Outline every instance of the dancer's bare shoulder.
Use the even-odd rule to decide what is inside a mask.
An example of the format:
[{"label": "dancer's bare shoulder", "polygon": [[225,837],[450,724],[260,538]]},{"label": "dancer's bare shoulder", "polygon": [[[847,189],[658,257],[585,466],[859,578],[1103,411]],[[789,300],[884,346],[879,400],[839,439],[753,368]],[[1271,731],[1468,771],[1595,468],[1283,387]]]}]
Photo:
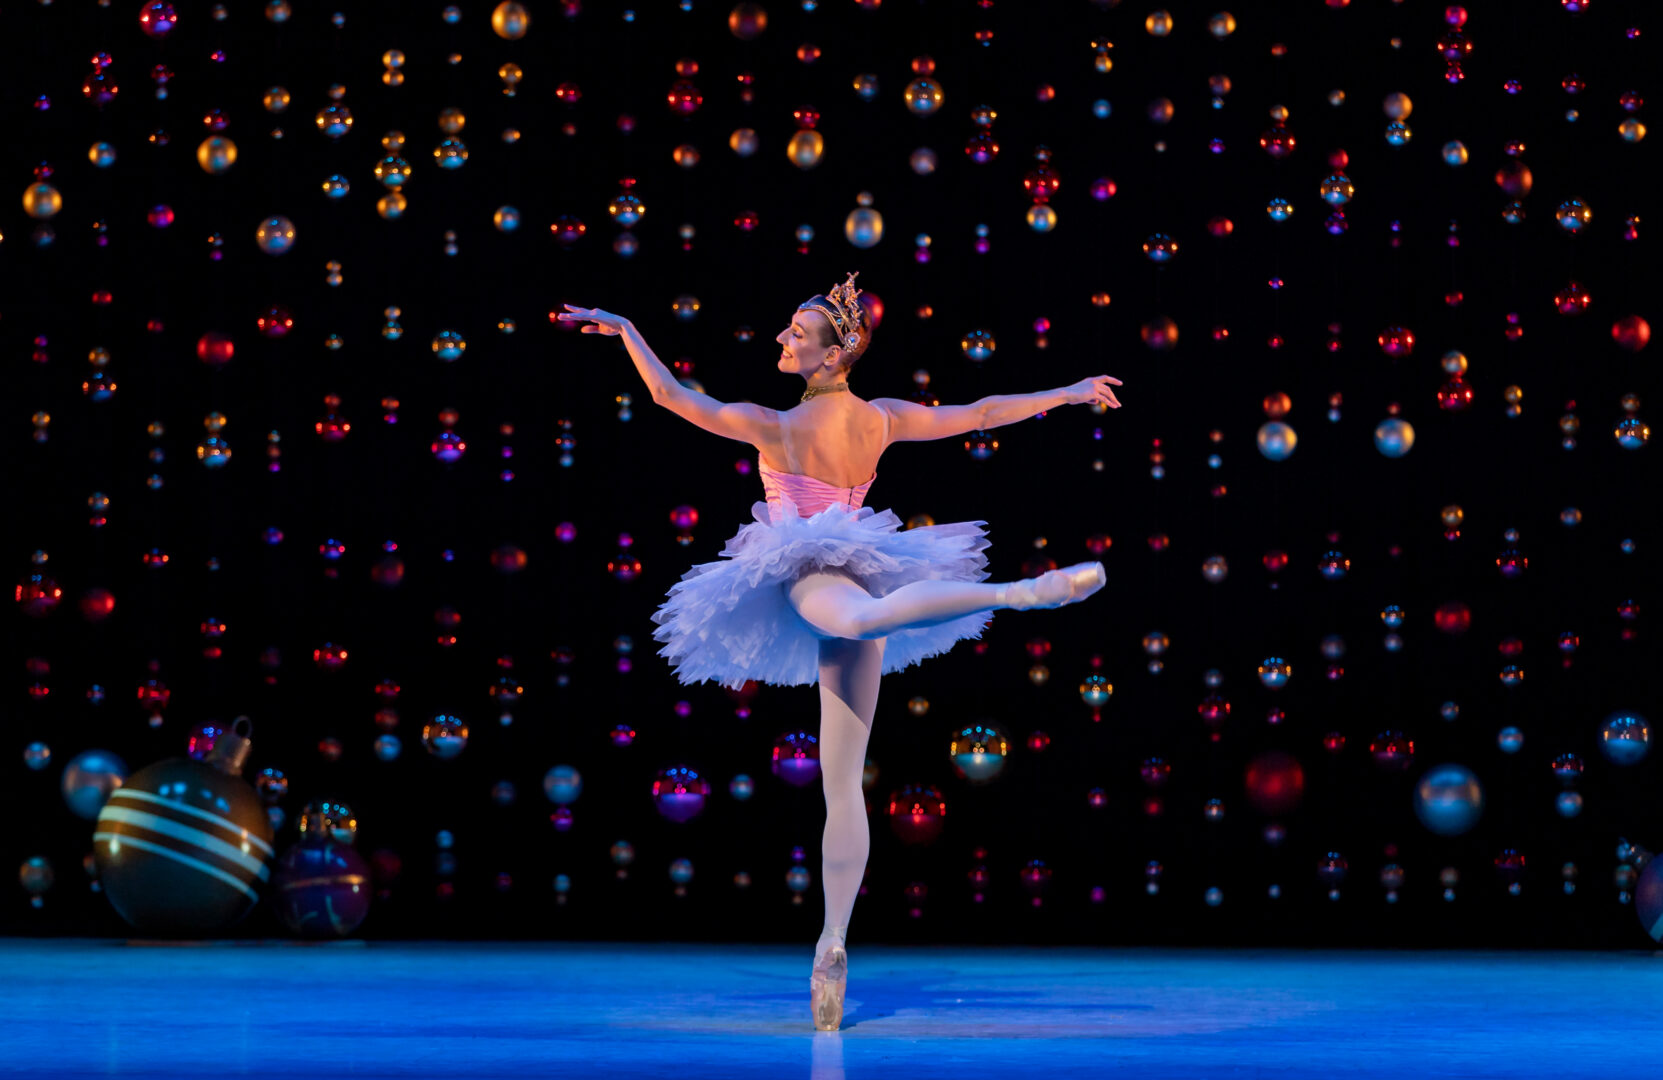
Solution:
[{"label": "dancer's bare shoulder", "polygon": [[908,441],[925,441],[952,437],[983,428],[985,422],[982,408],[979,404],[926,406],[915,402],[893,398],[872,399],[871,404],[885,411],[889,417],[889,442]]}]

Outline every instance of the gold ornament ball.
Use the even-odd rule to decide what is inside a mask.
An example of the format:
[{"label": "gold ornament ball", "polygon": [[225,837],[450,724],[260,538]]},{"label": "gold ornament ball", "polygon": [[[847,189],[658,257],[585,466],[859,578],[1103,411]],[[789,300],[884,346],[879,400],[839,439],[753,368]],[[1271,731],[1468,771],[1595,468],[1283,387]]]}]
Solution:
[{"label": "gold ornament ball", "polygon": [[788,143],[787,153],[792,163],[800,169],[807,170],[819,164],[823,156],[824,140],[820,132],[813,129],[801,129],[794,133]]},{"label": "gold ornament ball", "polygon": [[868,205],[863,205],[848,214],[845,223],[845,236],[851,244],[862,249],[871,248],[882,240],[884,224],[882,214]]},{"label": "gold ornament ball", "polygon": [[392,220],[400,218],[407,208],[407,197],[400,192],[396,191],[380,198],[377,202],[377,212],[383,219]]},{"label": "gold ornament ball", "polygon": [[909,82],[903,92],[903,99],[907,108],[916,115],[927,116],[937,111],[944,101],[944,93],[939,83],[931,78],[920,77]]},{"label": "gold ornament ball", "polygon": [[491,21],[493,31],[500,37],[507,40],[517,40],[524,37],[529,27],[530,16],[524,5],[512,0],[505,0],[493,10]]},{"label": "gold ornament ball", "polygon": [[1057,221],[1057,214],[1053,207],[1048,204],[1035,204],[1029,208],[1026,214],[1027,225],[1034,231],[1041,233],[1050,232],[1055,228]]},{"label": "gold ornament ball", "polygon": [[757,134],[752,128],[738,128],[731,133],[729,139],[730,149],[737,155],[741,157],[749,157],[757,150],[759,141]]},{"label": "gold ornament ball", "polygon": [[262,252],[273,255],[286,254],[294,245],[296,237],[296,229],[291,220],[281,215],[273,215],[262,220],[256,230],[256,243]]},{"label": "gold ornament ball", "polygon": [[228,170],[237,160],[237,147],[232,139],[219,135],[214,135],[204,139],[198,146],[196,155],[199,166],[209,174],[221,174]]},{"label": "gold ornament ball", "polygon": [[27,187],[23,197],[23,206],[27,214],[38,219],[47,219],[58,213],[62,207],[62,197],[60,192],[53,186],[44,182],[39,182]]}]

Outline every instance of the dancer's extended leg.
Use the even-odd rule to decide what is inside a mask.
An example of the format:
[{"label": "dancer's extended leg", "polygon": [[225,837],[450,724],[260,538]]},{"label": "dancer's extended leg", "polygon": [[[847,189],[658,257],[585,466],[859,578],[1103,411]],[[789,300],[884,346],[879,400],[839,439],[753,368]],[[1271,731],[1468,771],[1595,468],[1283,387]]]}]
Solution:
[{"label": "dancer's extended leg", "polygon": [[1103,585],[1101,564],[1091,563],[1047,573],[1038,578],[1006,583],[923,580],[909,583],[884,596],[874,597],[848,575],[831,569],[805,573],[787,588],[788,601],[807,623],[824,636],[862,640],[877,639],[904,629],[935,626],[972,613],[1006,607],[1056,606],[1070,597],[1082,598]]},{"label": "dancer's extended leg", "polygon": [[834,571],[810,572],[791,585],[787,595],[794,608],[813,628],[828,637],[868,640],[883,637],[899,629],[937,625],[976,611],[990,610],[998,606],[999,584],[936,580],[912,582],[883,597],[874,597],[849,577]]}]

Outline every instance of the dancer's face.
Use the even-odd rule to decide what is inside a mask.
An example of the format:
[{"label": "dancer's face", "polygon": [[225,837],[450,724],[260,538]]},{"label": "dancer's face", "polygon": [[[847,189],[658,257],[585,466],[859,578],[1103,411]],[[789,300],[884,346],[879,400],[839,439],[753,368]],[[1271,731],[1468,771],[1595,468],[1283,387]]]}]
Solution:
[{"label": "dancer's face", "polygon": [[782,348],[777,367],[781,372],[799,374],[806,378],[818,372],[830,373],[837,370],[842,361],[842,351],[838,346],[824,344],[830,329],[829,321],[823,313],[813,309],[795,310],[790,325],[775,338]]}]

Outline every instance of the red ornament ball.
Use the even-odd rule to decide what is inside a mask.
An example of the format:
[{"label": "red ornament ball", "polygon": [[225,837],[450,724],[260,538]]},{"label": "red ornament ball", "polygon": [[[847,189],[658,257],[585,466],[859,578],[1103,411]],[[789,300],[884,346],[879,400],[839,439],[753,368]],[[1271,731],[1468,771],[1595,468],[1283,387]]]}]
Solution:
[{"label": "red ornament ball", "polygon": [[154,39],[164,38],[177,26],[178,16],[173,4],[156,0],[144,5],[139,16],[141,30],[148,36]]},{"label": "red ornament ball", "polygon": [[1434,613],[1435,624],[1438,630],[1447,634],[1457,634],[1466,632],[1472,626],[1472,612],[1466,604],[1458,602],[1452,602],[1440,606]]},{"label": "red ornament ball", "polygon": [[1249,801],[1262,812],[1269,815],[1285,814],[1297,807],[1302,797],[1304,781],[1303,769],[1298,760],[1285,753],[1273,751],[1259,755],[1250,761],[1245,771],[1244,784]]},{"label": "red ornament ball", "polygon": [[284,307],[274,304],[257,318],[257,327],[260,333],[267,338],[278,339],[286,336],[293,327],[294,321],[291,313]]},{"label": "red ornament ball", "polygon": [[946,810],[945,802],[938,790],[932,787],[920,785],[908,785],[891,796],[887,810],[892,829],[903,842],[912,844],[929,842],[937,837],[943,828]]},{"label": "red ornament ball", "polygon": [[218,331],[208,331],[199,338],[196,348],[197,354],[201,361],[212,366],[222,366],[232,360],[234,353],[234,343],[229,335]]},{"label": "red ornament ball", "polygon": [[1389,326],[1378,335],[1378,343],[1387,356],[1402,357],[1412,355],[1416,339],[1411,329],[1401,326]]},{"label": "red ornament ball", "polygon": [[1617,320],[1613,325],[1611,332],[1613,340],[1621,347],[1631,352],[1637,352],[1649,342],[1650,328],[1648,321],[1637,315],[1629,315]]},{"label": "red ornament ball", "polygon": [[870,291],[863,290],[857,298],[866,310],[871,327],[874,332],[882,323],[884,316],[885,308],[883,300],[876,294]]}]

